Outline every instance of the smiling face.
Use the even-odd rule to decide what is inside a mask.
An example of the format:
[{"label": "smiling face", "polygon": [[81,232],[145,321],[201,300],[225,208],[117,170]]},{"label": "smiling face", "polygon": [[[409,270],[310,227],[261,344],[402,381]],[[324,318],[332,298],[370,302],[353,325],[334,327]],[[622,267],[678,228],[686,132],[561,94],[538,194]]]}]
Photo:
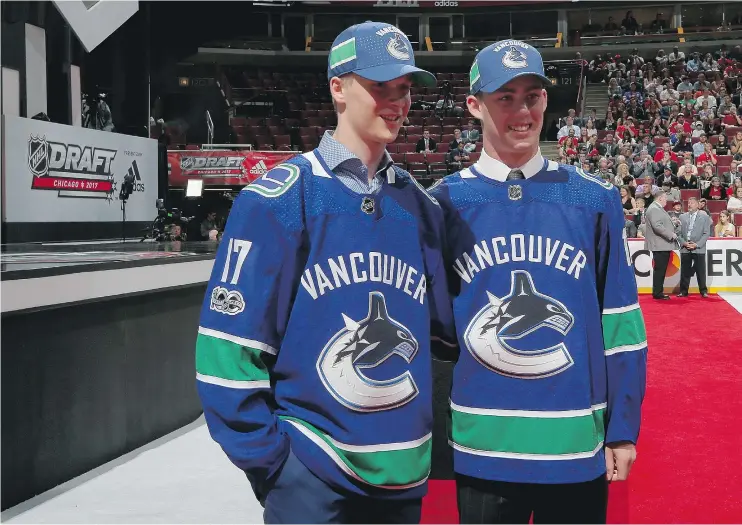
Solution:
[{"label": "smiling face", "polygon": [[389,144],[395,140],[409,111],[411,100],[410,96],[411,76],[404,76],[388,82],[377,82],[366,79],[355,74],[350,74],[341,78],[333,77],[330,82],[330,91],[338,109],[338,130],[343,129],[343,135],[351,134],[356,136],[365,143]]},{"label": "smiling face", "polygon": [[525,75],[512,80],[493,93],[483,93],[479,96],[467,96],[467,105],[471,114],[483,122],[483,141],[486,150],[510,166],[521,166],[537,153],[539,146],[539,139],[543,124],[543,117],[547,102],[547,94],[539,77]]}]

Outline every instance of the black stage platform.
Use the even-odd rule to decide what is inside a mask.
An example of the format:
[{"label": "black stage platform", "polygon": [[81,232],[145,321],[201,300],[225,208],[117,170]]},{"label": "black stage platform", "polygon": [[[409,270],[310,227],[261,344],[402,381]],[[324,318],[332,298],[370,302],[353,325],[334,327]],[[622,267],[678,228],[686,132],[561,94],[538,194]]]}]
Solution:
[{"label": "black stage platform", "polygon": [[113,269],[177,262],[213,259],[218,246],[216,242],[203,241],[189,242],[174,241],[170,242],[153,242],[47,243],[12,244],[0,246],[0,279],[5,280],[47,276],[96,270]]},{"label": "black stage platform", "polygon": [[218,244],[211,242],[102,242],[96,243],[22,244],[0,246],[0,272],[2,324],[1,382],[2,450],[7,451],[2,460],[2,510],[8,508],[192,422],[202,413],[195,387],[195,345],[199,316]]}]

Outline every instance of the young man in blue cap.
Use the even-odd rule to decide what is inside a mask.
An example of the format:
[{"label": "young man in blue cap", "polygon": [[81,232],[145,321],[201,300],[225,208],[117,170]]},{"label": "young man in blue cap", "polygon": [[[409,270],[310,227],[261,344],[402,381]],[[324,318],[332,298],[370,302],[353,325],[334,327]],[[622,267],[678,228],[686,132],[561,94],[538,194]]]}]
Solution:
[{"label": "young man in blue cap", "polygon": [[461,523],[528,523],[532,513],[535,523],[605,523],[608,481],[625,480],[635,458],[646,371],[646,335],[624,233],[624,217],[617,189],[574,166],[561,165],[540,156],[539,139],[548,97],[542,59],[536,48],[516,40],[495,42],[478,53],[470,72],[469,112],[483,123],[483,150],[479,162],[446,178],[431,191],[446,213],[448,247],[446,253],[460,353],[455,366],[451,397],[451,432]]},{"label": "young man in blue cap", "polygon": [[367,22],[348,28],[336,38],[329,55],[328,74],[330,90],[339,117],[336,132],[327,132],[316,150],[288,160],[245,188],[235,200],[216,259],[201,316],[196,354],[197,384],[209,430],[233,463],[244,470],[264,508],[265,523],[418,523],[430,467],[432,417],[431,338],[448,334],[449,342],[455,339],[442,255],[443,214],[438,204],[406,172],[394,166],[385,146],[396,138],[409,110],[411,83],[435,84],[435,76],[415,66],[411,43],[399,29],[388,24]]}]

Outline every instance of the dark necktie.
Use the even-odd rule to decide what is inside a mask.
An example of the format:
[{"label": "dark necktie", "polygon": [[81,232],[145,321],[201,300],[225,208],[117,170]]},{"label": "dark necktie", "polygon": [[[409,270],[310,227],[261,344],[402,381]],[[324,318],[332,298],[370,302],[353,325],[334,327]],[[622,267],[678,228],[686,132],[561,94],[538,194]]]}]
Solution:
[{"label": "dark necktie", "polygon": [[510,181],[511,180],[518,180],[525,179],[525,177],[522,171],[518,169],[514,169],[512,170],[511,170],[506,179],[506,180]]}]

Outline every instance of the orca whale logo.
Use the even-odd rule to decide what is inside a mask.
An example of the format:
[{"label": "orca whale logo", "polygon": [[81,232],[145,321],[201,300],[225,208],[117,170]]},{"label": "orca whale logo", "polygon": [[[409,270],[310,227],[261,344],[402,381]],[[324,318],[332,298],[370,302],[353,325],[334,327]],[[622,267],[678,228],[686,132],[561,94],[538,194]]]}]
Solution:
[{"label": "orca whale logo", "polygon": [[418,389],[410,372],[406,371],[399,376],[386,380],[374,380],[363,374],[362,370],[375,368],[396,354],[409,364],[415,356],[419,347],[418,342],[407,328],[390,317],[388,313],[384,296],[378,292],[370,292],[369,297],[369,314],[364,320],[356,321],[341,313],[345,325],[325,346],[317,362],[316,367],[324,386],[340,403],[354,410],[364,412],[388,410],[402,405],[417,397]]},{"label": "orca whale logo", "polygon": [[393,33],[392,37],[387,44],[387,50],[391,56],[399,60],[410,60],[410,52],[407,43],[403,37],[398,33]]},{"label": "orca whale logo", "polygon": [[503,55],[502,62],[504,66],[513,69],[519,69],[527,67],[527,58],[526,54],[514,46],[511,46],[509,50]]},{"label": "orca whale logo", "polygon": [[537,379],[557,374],[572,366],[573,361],[564,342],[544,348],[525,349],[516,347],[519,341],[528,335],[541,330],[552,330],[565,337],[574,324],[574,317],[562,303],[555,299],[537,292],[530,274],[526,271],[519,270],[511,272],[511,290],[507,296],[499,298],[488,291],[488,303],[473,318],[466,330],[464,340],[469,352],[483,365],[493,371],[506,376],[528,379]]}]

